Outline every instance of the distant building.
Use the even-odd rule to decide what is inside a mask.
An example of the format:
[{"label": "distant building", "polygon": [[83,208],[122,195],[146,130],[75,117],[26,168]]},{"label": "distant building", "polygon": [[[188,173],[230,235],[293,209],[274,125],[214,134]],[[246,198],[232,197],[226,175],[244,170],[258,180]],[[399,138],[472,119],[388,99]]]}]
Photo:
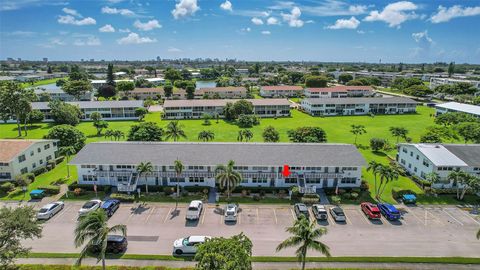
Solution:
[{"label": "distant building", "polygon": [[336,98],[357,97],[366,97],[374,95],[373,88],[370,86],[333,86],[335,87],[321,88],[305,88],[304,93],[305,97],[310,98]]},{"label": "distant building", "polygon": [[[196,119],[201,118],[203,114],[208,114],[212,116],[218,115],[220,118],[224,118],[224,109],[227,103],[233,103],[239,100],[219,99],[202,99],[200,100],[166,100],[163,105],[164,111],[163,117],[166,119]],[[290,102],[286,99],[246,99],[253,104],[255,116],[263,117],[279,117],[290,116]]]},{"label": "distant building", "polygon": [[430,89],[433,89],[437,87],[438,86],[446,84],[451,85],[458,83],[468,83],[480,90],[480,81],[468,80],[463,79],[445,78],[432,77],[431,79],[430,77]]},{"label": "distant building", "polygon": [[480,106],[453,102],[446,102],[448,103],[439,104],[435,105],[436,109],[436,115],[440,115],[444,113],[451,112],[460,112],[469,114],[480,118]]},{"label": "distant building", "polygon": [[[40,98],[43,94],[47,94],[50,98],[51,100],[70,101],[76,101],[76,98],[73,96],[64,92],[62,89],[54,84],[49,84],[51,85],[44,85],[37,87],[34,88],[34,92],[41,102]],[[87,92],[80,97],[80,101],[88,101],[93,100],[94,95],[93,92]]]},{"label": "distant building", "polygon": [[306,98],[301,101],[301,108],[307,113],[313,116],[326,116],[349,115],[383,114],[398,114],[415,113],[416,111],[417,102],[408,98],[396,97],[390,97],[386,98],[310,98]]},{"label": "distant building", "polygon": [[285,85],[281,85],[277,86],[261,86],[260,89],[260,96],[265,97],[276,97],[274,98],[283,97],[297,97],[302,95],[303,93],[303,87],[299,86]]},{"label": "distant building", "polygon": [[201,88],[196,91],[200,97],[206,97],[215,99],[224,98],[229,98],[233,99],[240,98],[246,98],[247,96],[247,91],[245,87],[214,87],[210,88]]},{"label": "distant building", "polygon": [[[107,84],[106,81],[107,80],[91,80],[91,84],[93,88],[98,89],[102,86]],[[119,80],[114,80],[116,83],[125,81],[128,82],[134,82],[134,80],[128,79],[123,79]]]},{"label": "distant building", "polygon": [[14,180],[15,176],[27,173],[39,168],[47,166],[48,161],[56,159],[57,145],[57,140],[1,140],[0,142],[0,182],[5,181],[10,181]]},{"label": "distant building", "polygon": [[403,143],[398,145],[398,153],[396,157],[397,162],[411,174],[425,180],[429,173],[437,173],[440,179],[433,186],[436,188],[450,188],[455,186],[454,181],[447,179],[449,173],[455,170],[461,170],[476,176],[480,178],[480,145],[478,144],[412,144]]},{"label": "distant building", "polygon": [[[129,97],[131,97],[137,99],[144,100],[148,98],[155,99],[167,99],[163,88],[135,88],[134,90],[129,92]],[[177,89],[177,90],[173,92],[171,97],[168,98],[170,99],[186,99],[186,91],[183,89]],[[201,98],[201,96],[198,97]]]}]

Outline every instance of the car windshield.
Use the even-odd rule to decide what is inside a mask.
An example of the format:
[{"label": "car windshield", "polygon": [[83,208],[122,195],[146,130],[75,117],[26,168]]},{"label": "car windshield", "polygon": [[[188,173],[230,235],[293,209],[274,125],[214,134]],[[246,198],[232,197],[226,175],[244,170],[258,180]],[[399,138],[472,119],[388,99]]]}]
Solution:
[{"label": "car windshield", "polygon": [[39,211],[39,213],[44,213],[48,211],[50,209],[46,208],[41,208]]},{"label": "car windshield", "polygon": [[183,245],[185,246],[189,245],[189,237],[185,238],[184,238],[182,242]]},{"label": "car windshield", "polygon": [[342,210],[340,209],[335,209],[334,211],[336,215],[340,216],[344,216],[344,214]]},{"label": "car windshield", "polygon": [[230,210],[231,211],[227,211],[226,214],[229,215],[234,215],[234,211]]},{"label": "car windshield", "polygon": [[95,204],[96,206],[96,202],[90,201],[86,203],[85,203],[82,208],[92,208]]},{"label": "car windshield", "polygon": [[188,210],[191,211],[196,211],[199,209],[195,207],[189,207]]}]

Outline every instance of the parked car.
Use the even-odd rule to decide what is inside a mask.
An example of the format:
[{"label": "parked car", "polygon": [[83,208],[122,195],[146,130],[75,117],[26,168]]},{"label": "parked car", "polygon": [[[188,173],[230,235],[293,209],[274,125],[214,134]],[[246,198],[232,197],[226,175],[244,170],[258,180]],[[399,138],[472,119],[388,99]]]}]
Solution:
[{"label": "parked car", "polygon": [[188,236],[190,237],[181,238],[174,241],[173,248],[173,253],[176,255],[191,254],[195,254],[199,245],[203,244],[206,240],[211,239],[211,237],[209,236]]},{"label": "parked car", "polygon": [[364,202],[362,203],[361,204],[361,208],[365,215],[370,219],[380,219],[381,217],[380,211],[378,207],[375,205],[369,202]]},{"label": "parked car", "polygon": [[346,222],[346,217],[342,208],[338,206],[335,207],[331,208],[330,209],[330,213],[335,221],[338,222]]},{"label": "parked car", "polygon": [[104,210],[109,218],[110,217],[118,210],[118,209],[120,205],[120,201],[116,199],[109,199],[104,202],[103,203],[100,208]]},{"label": "parked car", "polygon": [[102,201],[97,199],[93,199],[95,200],[91,200],[85,203],[79,211],[78,211],[80,216],[86,215],[87,214],[100,208]]},{"label": "parked car", "polygon": [[237,205],[235,204],[228,204],[225,208],[224,218],[225,222],[236,222],[237,220]]},{"label": "parked car", "polygon": [[193,200],[189,205],[188,210],[187,208],[186,219],[189,220],[198,220],[200,217],[201,213],[203,209],[203,205],[202,201],[198,200]]},{"label": "parked car", "polygon": [[[128,242],[127,238],[125,236],[121,235],[108,235],[107,238],[107,243],[106,252],[108,253],[112,253],[116,254],[125,252],[127,250]],[[96,245],[95,245],[91,248],[92,252],[96,253],[100,251],[100,247]]]},{"label": "parked car", "polygon": [[325,206],[319,204],[315,204],[312,206],[312,210],[314,217],[318,220],[327,220],[328,216],[328,213],[325,207]]},{"label": "parked car", "polygon": [[297,219],[299,219],[303,216],[307,219],[309,219],[309,213],[308,209],[306,205],[302,203],[296,203],[294,206],[294,211],[296,215]]},{"label": "parked car", "polygon": [[377,205],[381,213],[386,219],[391,220],[399,220],[401,216],[401,214],[396,207],[390,204],[384,203],[380,203]]},{"label": "parked car", "polygon": [[44,206],[38,211],[37,215],[37,219],[49,219],[59,212],[64,208],[64,202],[60,201],[58,201],[56,202],[50,203]]}]

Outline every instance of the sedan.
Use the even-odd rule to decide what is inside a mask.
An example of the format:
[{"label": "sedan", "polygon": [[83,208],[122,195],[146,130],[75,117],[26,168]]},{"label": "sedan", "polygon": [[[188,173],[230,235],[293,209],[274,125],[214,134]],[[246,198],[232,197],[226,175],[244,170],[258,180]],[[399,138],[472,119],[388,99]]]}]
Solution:
[{"label": "sedan", "polygon": [[86,202],[78,212],[80,216],[83,216],[87,214],[100,208],[102,201],[97,199],[95,199],[87,202]]},{"label": "sedan", "polygon": [[377,207],[381,210],[380,211],[385,218],[392,221],[400,219],[401,215],[397,208],[394,206],[390,204],[385,203],[381,203],[377,205],[379,206]]},{"label": "sedan", "polygon": [[362,204],[361,202],[361,208],[364,214],[370,219],[380,219],[381,217],[380,211],[378,207],[375,205],[371,203],[367,202],[363,202]]},{"label": "sedan", "polygon": [[41,208],[38,212],[37,215],[37,219],[41,220],[42,219],[49,219],[52,217],[64,208],[64,202],[58,201],[46,205]]},{"label": "sedan", "polygon": [[302,216],[306,218],[307,219],[309,219],[309,213],[308,209],[306,205],[302,203],[296,203],[294,206],[294,211],[297,218],[298,219],[300,219]]},{"label": "sedan", "polygon": [[336,222],[346,222],[346,217],[342,208],[338,206],[335,207],[331,208],[330,207],[330,212],[333,218]]},{"label": "sedan", "polygon": [[111,217],[118,209],[120,205],[120,201],[116,199],[108,199],[102,204],[100,208],[103,209],[106,213],[108,217]]}]

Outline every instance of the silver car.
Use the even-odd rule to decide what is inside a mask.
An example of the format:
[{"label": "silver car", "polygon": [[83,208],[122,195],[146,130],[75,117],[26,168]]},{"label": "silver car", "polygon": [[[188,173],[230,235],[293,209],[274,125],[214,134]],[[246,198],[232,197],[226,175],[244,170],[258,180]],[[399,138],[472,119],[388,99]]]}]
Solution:
[{"label": "silver car", "polygon": [[236,204],[228,204],[225,209],[224,218],[225,222],[236,222],[237,220],[237,209],[238,209]]},{"label": "silver car", "polygon": [[40,220],[45,220],[49,219],[59,212],[64,208],[64,202],[60,201],[58,201],[56,202],[50,203],[44,206],[38,211],[37,215],[37,219]]},{"label": "silver car", "polygon": [[343,209],[338,206],[332,208],[330,208],[330,212],[333,218],[336,222],[346,222],[346,217],[344,213]]},{"label": "silver car", "polygon": [[79,211],[78,210],[79,216],[83,216],[87,214],[100,208],[102,201],[97,199],[93,199],[85,203]]}]

